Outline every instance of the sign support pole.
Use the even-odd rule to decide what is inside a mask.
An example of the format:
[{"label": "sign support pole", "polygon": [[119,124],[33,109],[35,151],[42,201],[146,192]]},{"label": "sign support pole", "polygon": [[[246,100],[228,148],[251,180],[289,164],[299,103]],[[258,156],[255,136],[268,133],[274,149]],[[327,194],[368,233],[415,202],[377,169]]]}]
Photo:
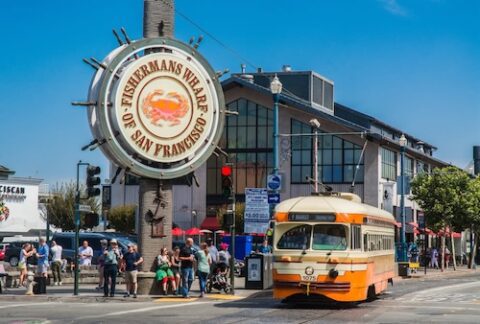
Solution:
[{"label": "sign support pole", "polygon": [[75,239],[74,254],[75,252],[74,261],[74,294],[76,297],[79,293],[79,266],[78,253],[79,241],[80,219],[80,212],[79,208],[80,202],[80,195],[79,176],[79,172],[80,166],[88,166],[90,163],[85,163],[81,161],[77,162],[76,175],[76,184],[74,212],[75,232]]}]

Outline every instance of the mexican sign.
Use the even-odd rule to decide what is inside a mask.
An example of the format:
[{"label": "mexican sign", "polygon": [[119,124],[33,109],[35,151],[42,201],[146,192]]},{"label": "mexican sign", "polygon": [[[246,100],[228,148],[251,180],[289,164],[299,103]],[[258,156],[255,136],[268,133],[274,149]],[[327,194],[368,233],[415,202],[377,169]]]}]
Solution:
[{"label": "mexican sign", "polygon": [[244,225],[244,233],[266,233],[270,219],[270,215],[268,199],[268,193],[267,189],[263,188],[245,188],[245,202]]},{"label": "mexican sign", "polygon": [[165,179],[177,178],[189,174],[206,161],[216,147],[221,135],[224,119],[224,101],[222,89],[216,74],[206,60],[192,47],[176,40],[165,38],[140,40],[121,46],[108,55],[102,63],[105,69],[99,69],[93,79],[89,94],[89,102],[93,103],[89,110],[89,119],[92,131],[102,150],[114,163],[134,174],[150,178]]}]

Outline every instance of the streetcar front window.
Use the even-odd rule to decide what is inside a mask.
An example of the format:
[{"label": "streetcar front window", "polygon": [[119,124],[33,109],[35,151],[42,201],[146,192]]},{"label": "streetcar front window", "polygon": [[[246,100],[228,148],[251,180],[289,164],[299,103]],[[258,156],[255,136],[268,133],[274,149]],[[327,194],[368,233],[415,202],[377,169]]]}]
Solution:
[{"label": "streetcar front window", "polygon": [[324,224],[319,225],[315,225],[313,229],[313,250],[347,250],[347,241],[346,230],[345,226],[340,225]]},{"label": "streetcar front window", "polygon": [[310,242],[312,227],[311,225],[301,225],[293,228],[284,233],[280,239],[277,244],[277,248],[280,249],[305,250],[310,248]]}]

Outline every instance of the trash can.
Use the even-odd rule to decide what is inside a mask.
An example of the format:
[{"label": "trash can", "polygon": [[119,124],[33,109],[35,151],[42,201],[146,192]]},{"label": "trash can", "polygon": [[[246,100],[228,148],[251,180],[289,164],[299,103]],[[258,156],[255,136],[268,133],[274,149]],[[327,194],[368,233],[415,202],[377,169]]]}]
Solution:
[{"label": "trash can", "polygon": [[272,285],[272,275],[271,271],[272,267],[272,260],[273,260],[271,255],[253,254],[246,257],[245,262],[246,273],[245,278],[245,289],[257,289],[261,290],[270,288]]},{"label": "trash can", "polygon": [[46,278],[43,276],[35,276],[34,279],[35,284],[34,284],[33,288],[33,292],[35,295],[42,294],[46,294],[46,290],[47,278]]},{"label": "trash can", "polygon": [[410,263],[408,262],[399,262],[398,265],[398,275],[404,277],[410,277],[411,275]]}]

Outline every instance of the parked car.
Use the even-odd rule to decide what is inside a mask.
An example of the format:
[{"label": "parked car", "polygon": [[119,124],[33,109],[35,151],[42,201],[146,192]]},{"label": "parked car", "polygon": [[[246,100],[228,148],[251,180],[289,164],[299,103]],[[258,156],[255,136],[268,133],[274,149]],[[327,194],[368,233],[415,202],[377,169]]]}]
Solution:
[{"label": "parked car", "polygon": [[[12,267],[16,267],[18,265],[20,254],[23,244],[27,242],[23,241],[19,241],[21,242],[9,242],[7,246],[6,247],[4,261],[8,262]],[[27,259],[27,263],[32,265],[36,265],[37,264],[37,260],[36,256],[32,256]],[[38,242],[28,242],[32,244],[37,250],[38,247]]]},{"label": "parked car", "polygon": [[[117,239],[119,247],[121,248],[122,253],[126,253],[128,249],[128,244],[132,242],[123,237],[112,235],[109,233],[85,232],[81,232],[79,235],[79,245],[82,245],[83,241],[88,241],[90,247],[92,248],[93,252],[92,264],[97,264],[98,257],[102,254],[100,241],[104,239],[108,241],[114,238]],[[62,256],[69,263],[73,262],[79,246],[76,246],[75,241],[75,232],[55,232],[52,239],[63,248]]]}]

